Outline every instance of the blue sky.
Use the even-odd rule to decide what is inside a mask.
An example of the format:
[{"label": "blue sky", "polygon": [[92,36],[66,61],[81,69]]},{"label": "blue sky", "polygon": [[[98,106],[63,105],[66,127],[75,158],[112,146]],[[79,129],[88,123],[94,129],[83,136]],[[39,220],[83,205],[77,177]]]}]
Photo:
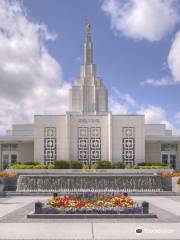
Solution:
[{"label": "blue sky", "polygon": [[[7,90],[5,81],[0,77],[0,84],[3,88],[4,97],[0,102],[6,101],[0,112],[1,120],[0,133],[12,123],[32,121],[32,115],[38,113],[50,113],[65,112],[67,105],[67,93],[70,86],[79,74],[79,66],[82,62],[85,21],[89,19],[91,23],[94,48],[94,61],[97,65],[97,73],[104,81],[109,90],[111,110],[115,113],[145,113],[147,123],[167,123],[168,127],[179,133],[180,111],[179,96],[180,84],[180,50],[179,18],[180,14],[179,8],[180,0],[170,0],[75,0],[37,0],[11,1],[1,0],[1,9],[6,7],[6,12],[0,12],[0,19],[8,19],[12,26],[0,23],[1,37],[9,41],[9,46],[5,46],[11,56],[12,47],[18,35],[19,52],[16,56],[13,49],[14,62],[6,58],[0,64],[7,65],[6,71],[2,68],[4,78],[9,79],[9,83],[18,83],[20,89]],[[17,70],[22,60],[25,67],[15,72],[17,79],[12,75],[12,67]],[[5,32],[12,32],[12,37],[6,37]],[[31,39],[30,45],[26,45],[27,39]],[[5,123],[3,121],[8,115],[9,121]],[[11,100],[18,103],[12,107]],[[62,106],[55,108],[54,102],[56,106],[62,102]],[[41,66],[38,70],[38,62]],[[39,56],[37,51],[42,52]],[[48,90],[49,85],[52,91]],[[25,23],[25,28],[21,26]],[[31,64],[28,59],[32,59]],[[34,103],[31,99],[36,99]],[[21,36],[16,33],[20,32]],[[21,53],[21,57],[17,56]]]}]

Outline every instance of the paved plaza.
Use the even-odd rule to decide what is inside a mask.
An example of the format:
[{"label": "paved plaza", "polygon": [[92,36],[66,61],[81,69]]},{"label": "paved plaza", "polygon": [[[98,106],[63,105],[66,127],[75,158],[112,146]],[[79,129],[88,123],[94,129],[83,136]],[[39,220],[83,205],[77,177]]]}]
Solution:
[{"label": "paved plaza", "polygon": [[[0,239],[6,240],[7,239],[48,239],[100,239],[156,239],[180,239],[180,196],[170,196],[166,197],[158,196],[137,196],[132,198],[138,201],[149,201],[150,205],[150,211],[158,215],[158,219],[63,219],[27,219],[26,215],[34,210],[34,202],[38,200],[45,201],[49,197],[27,196],[11,196],[4,198],[0,198]],[[141,228],[143,233],[139,234],[136,233],[136,228]]]}]

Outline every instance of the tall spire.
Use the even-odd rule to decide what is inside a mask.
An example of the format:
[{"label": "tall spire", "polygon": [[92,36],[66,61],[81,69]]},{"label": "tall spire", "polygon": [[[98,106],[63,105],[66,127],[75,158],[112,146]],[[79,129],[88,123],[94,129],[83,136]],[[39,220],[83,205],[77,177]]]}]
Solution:
[{"label": "tall spire", "polygon": [[86,41],[91,41],[91,25],[89,21],[87,19],[86,24]]},{"label": "tall spire", "polygon": [[86,21],[86,29],[85,36],[84,51],[84,64],[89,65],[93,63],[93,44],[91,40],[91,25],[89,21]]},{"label": "tall spire", "polygon": [[91,26],[89,21],[87,21],[85,27],[85,31],[84,54],[84,62],[85,63],[80,66],[80,77],[76,80],[74,85],[70,91],[70,111],[72,112],[76,112],[87,115],[88,114],[103,114],[108,112],[108,93],[106,88],[103,83],[103,82],[96,74],[96,66],[93,62],[93,45],[91,37]]}]

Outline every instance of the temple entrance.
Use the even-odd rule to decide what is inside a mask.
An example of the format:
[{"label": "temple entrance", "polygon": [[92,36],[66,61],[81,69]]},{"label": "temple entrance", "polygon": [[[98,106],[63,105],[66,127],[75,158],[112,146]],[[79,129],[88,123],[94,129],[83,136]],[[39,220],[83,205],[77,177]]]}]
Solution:
[{"label": "temple entrance", "polygon": [[163,164],[170,166],[170,168],[176,169],[176,164],[177,154],[175,153],[166,152],[162,152],[161,155],[161,159]]},{"label": "temple entrance", "polygon": [[17,163],[18,159],[18,145],[16,144],[3,144],[2,147],[2,168],[4,169],[8,168],[8,166],[12,165],[16,163]]},{"label": "temple entrance", "polygon": [[166,143],[162,144],[161,145],[161,160],[163,164],[167,165],[171,168],[176,169],[177,152],[177,144],[171,144],[173,143],[169,144]]}]

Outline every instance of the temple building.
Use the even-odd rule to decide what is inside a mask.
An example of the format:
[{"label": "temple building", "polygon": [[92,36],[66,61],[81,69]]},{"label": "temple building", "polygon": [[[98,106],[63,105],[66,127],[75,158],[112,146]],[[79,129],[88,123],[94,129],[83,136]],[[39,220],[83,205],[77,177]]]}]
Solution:
[{"label": "temple building", "polygon": [[48,164],[60,160],[72,161],[77,160],[87,164],[95,163],[100,160],[108,160],[113,163],[118,162],[123,162],[124,164],[133,165],[144,162],[157,162],[167,164],[174,168],[180,168],[180,137],[173,136],[171,130],[167,130],[165,124],[145,124],[144,115],[113,115],[108,110],[108,91],[103,82],[96,74],[96,66],[93,62],[93,44],[91,36],[91,26],[87,21],[84,48],[84,62],[80,68],[80,75],[70,90],[69,95],[69,111],[64,115],[35,115],[33,124],[25,124],[13,125],[11,130],[7,130],[7,134],[0,138],[0,168],[5,169],[9,165],[19,162],[26,162],[33,161]]}]

